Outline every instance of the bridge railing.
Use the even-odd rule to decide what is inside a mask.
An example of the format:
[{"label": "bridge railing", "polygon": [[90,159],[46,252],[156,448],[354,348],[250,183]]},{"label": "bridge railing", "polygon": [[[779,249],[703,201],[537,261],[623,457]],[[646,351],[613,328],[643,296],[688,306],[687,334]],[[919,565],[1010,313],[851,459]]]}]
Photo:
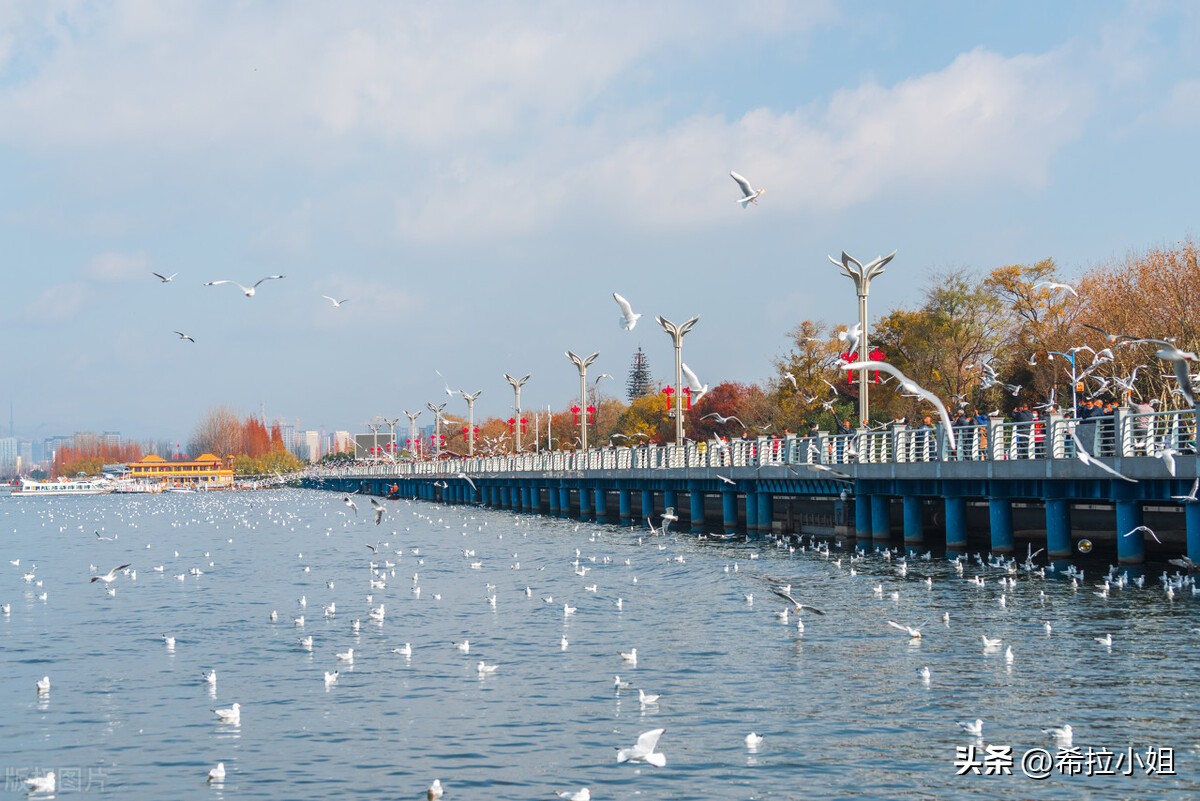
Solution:
[{"label": "bridge railing", "polygon": [[1055,415],[1031,422],[990,421],[988,425],[972,425],[954,428],[957,448],[951,448],[947,432],[940,425],[930,429],[900,426],[842,434],[817,433],[806,437],[766,437],[664,445],[598,448],[587,451],[556,451],[425,461],[416,461],[310,469],[309,475],[348,478],[451,477],[460,472],[471,475],[704,468],[723,468],[815,464],[902,463],[945,461],[1075,459],[1079,445],[1092,456],[1149,456],[1167,448],[1186,453],[1196,450],[1196,410],[1190,409],[1136,414],[1122,407],[1113,414],[1080,421]]}]

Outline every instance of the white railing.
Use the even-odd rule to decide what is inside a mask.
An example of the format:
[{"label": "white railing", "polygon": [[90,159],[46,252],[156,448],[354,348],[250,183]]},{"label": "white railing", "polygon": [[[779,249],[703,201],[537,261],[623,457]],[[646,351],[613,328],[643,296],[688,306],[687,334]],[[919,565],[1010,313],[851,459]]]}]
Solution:
[{"label": "white railing", "polygon": [[752,440],[686,442],[682,445],[607,447],[581,451],[550,451],[495,456],[322,468],[314,466],[306,474],[311,477],[352,478],[392,478],[492,474],[748,467],[818,464],[907,463],[949,461],[1068,459],[1076,457],[1076,439],[1092,456],[1150,456],[1167,447],[1182,453],[1195,452],[1196,413],[1193,409],[1137,414],[1119,408],[1115,414],[1083,421],[1053,415],[1046,419],[1022,423],[991,421],[987,426],[973,425],[954,428],[957,448],[951,448],[947,432],[939,426],[923,430],[897,426],[882,430],[863,430],[850,434],[826,434],[804,437],[762,437]]}]

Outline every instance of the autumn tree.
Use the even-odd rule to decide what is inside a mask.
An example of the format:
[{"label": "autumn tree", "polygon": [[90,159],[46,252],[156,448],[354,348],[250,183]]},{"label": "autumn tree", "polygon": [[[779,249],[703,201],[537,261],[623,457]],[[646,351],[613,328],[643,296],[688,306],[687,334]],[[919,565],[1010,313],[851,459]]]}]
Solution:
[{"label": "autumn tree", "polygon": [[237,414],[227,407],[221,406],[208,411],[198,424],[193,434],[189,447],[193,454],[211,453],[222,457],[242,453],[243,435],[241,422]]}]

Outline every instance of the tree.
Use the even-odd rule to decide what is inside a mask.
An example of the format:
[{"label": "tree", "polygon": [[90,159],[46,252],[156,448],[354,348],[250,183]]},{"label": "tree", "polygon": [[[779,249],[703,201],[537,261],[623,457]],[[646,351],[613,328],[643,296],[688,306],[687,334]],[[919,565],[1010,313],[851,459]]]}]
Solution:
[{"label": "tree", "polygon": [[235,412],[223,406],[208,411],[198,424],[188,448],[193,454],[210,453],[222,457],[242,453],[242,426]]},{"label": "tree", "polygon": [[654,383],[651,376],[647,358],[639,345],[633,359],[626,385],[627,398],[630,402],[654,393]]}]

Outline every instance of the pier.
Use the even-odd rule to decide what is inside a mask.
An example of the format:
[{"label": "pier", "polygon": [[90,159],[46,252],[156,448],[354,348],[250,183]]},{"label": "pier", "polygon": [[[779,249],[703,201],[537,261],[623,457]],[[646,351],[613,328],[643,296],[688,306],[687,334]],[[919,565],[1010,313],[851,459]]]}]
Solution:
[{"label": "pier", "polygon": [[1074,421],[1054,415],[1039,424],[994,422],[955,430],[957,448],[951,448],[946,430],[894,428],[841,435],[825,434],[572,451],[547,451],[499,456],[389,462],[310,470],[305,486],[386,496],[394,485],[402,497],[638,526],[657,521],[671,507],[678,519],[673,528],[720,535],[730,532],[829,535],[882,545],[963,550],[982,539],[993,553],[1014,553],[1018,539],[1045,548],[1051,558],[1070,556],[1085,539],[1123,564],[1144,563],[1148,545],[1164,558],[1185,555],[1200,563],[1200,505],[1196,501],[1195,409],[1147,414],[1118,413],[1112,419],[1075,430]]}]

